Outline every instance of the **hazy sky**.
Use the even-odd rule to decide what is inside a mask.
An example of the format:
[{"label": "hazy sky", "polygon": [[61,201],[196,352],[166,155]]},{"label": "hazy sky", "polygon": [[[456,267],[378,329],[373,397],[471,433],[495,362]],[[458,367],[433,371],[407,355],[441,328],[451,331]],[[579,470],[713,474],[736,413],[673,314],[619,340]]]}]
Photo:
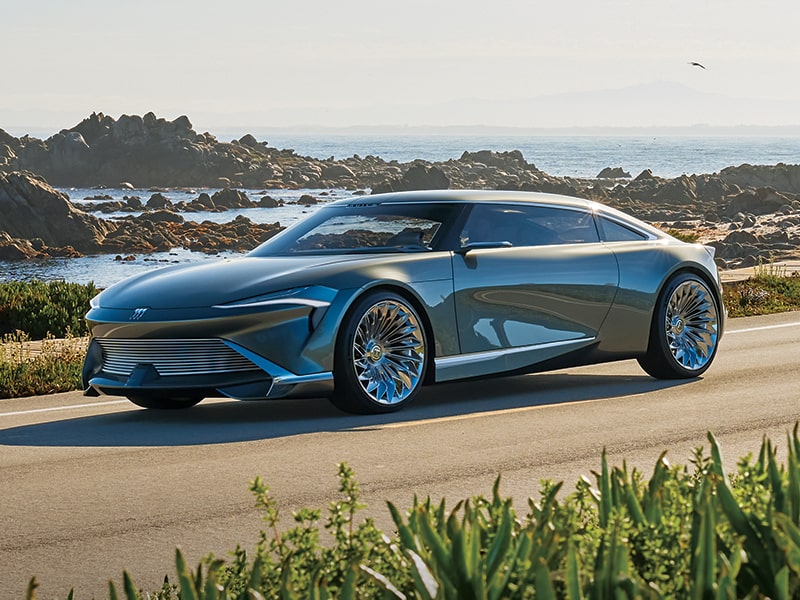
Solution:
[{"label": "hazy sky", "polygon": [[[611,0],[486,1],[276,0],[177,1],[165,0],[2,0],[0,127],[18,135],[21,127],[70,127],[95,110],[114,116],[152,112],[169,119],[186,113],[199,131],[240,124],[256,127],[307,125],[503,125],[510,126],[751,124],[756,125],[800,124],[794,115],[800,105],[800,3],[795,1]],[[702,62],[706,69],[689,66],[688,61]]]}]

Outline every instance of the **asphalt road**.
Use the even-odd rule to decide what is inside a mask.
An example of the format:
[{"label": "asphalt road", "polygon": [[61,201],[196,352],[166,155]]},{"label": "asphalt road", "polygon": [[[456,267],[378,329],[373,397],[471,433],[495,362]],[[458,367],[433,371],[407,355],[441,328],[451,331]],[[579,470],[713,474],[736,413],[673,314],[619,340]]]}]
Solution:
[{"label": "asphalt road", "polygon": [[238,544],[252,549],[262,524],[247,485],[257,474],[266,479],[288,522],[292,510],[305,506],[325,509],[338,493],[335,463],[345,461],[355,469],[368,510],[383,528],[391,528],[385,499],[407,509],[414,494],[454,502],[475,494],[489,494],[496,476],[502,475],[501,491],[523,512],[528,497],[537,495],[541,479],[564,480],[569,491],[579,477],[599,468],[601,450],[606,447],[614,464],[625,460],[649,474],[659,454],[667,448],[672,462],[687,463],[694,447],[706,444],[707,430],[718,436],[731,471],[738,456],[757,451],[764,433],[782,445],[800,414],[800,313],[731,320],[715,363],[702,379],[668,383],[648,378],[633,361],[535,375],[436,386],[426,389],[413,406],[399,414],[376,417],[353,417],[337,412],[325,399],[260,403],[209,400],[186,412],[151,412],[113,398],[85,398],[78,393],[0,401],[0,598],[21,598],[30,576],[37,575],[40,599],[64,598],[73,586],[80,598],[106,598],[109,578],[120,584],[123,568],[131,572],[139,588],[157,590],[167,573],[174,581],[174,548],[182,547],[192,565],[209,552],[223,556]]}]

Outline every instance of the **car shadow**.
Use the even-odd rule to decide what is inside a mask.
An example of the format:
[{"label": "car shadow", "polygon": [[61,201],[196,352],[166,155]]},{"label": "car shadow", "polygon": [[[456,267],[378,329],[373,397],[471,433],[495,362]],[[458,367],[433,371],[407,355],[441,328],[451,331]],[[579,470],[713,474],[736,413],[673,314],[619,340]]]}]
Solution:
[{"label": "car shadow", "polygon": [[368,431],[388,425],[528,407],[554,405],[640,394],[681,385],[690,385],[692,380],[656,380],[644,375],[607,375],[572,373],[548,373],[433,385],[422,390],[413,404],[400,412],[381,415],[350,415],[340,412],[325,398],[243,402],[229,401],[202,403],[188,410],[162,411],[140,409],[131,405],[131,409],[123,412],[60,420],[0,430],[0,445],[14,446],[93,447],[178,446],[244,442],[323,432]]}]

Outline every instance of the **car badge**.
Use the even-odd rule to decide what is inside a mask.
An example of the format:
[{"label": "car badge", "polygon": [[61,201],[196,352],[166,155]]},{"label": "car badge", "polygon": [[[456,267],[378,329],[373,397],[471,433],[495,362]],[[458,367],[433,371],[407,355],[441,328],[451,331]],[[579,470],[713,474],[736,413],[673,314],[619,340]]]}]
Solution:
[{"label": "car badge", "polygon": [[136,308],[132,313],[129,319],[130,320],[134,321],[135,320],[140,320],[145,314],[148,310],[148,308],[144,307],[139,307],[141,308]]}]

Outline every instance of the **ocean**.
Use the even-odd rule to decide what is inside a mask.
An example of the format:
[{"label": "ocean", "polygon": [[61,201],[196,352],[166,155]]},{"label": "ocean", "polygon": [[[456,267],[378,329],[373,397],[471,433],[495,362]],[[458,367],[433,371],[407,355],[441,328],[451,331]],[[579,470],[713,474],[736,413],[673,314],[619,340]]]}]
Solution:
[{"label": "ocean", "polygon": [[[711,137],[643,136],[533,136],[511,135],[344,135],[268,134],[257,138],[281,149],[292,148],[300,155],[323,159],[333,157],[339,160],[355,155],[375,155],[387,160],[407,162],[417,159],[440,161],[459,158],[464,151],[492,150],[501,151],[520,150],[527,161],[551,175],[586,178],[595,177],[604,167],[621,167],[634,177],[647,168],[656,175],[669,178],[687,174],[715,173],[726,167],[744,164],[800,164],[800,137],[716,136]],[[234,253],[211,255],[178,249],[171,252],[137,256],[131,261],[116,261],[114,255],[89,256],[76,259],[48,259],[19,262],[0,262],[0,281],[37,279],[46,280],[63,280],[80,283],[94,282],[98,287],[106,287],[130,275],[170,264],[230,259],[242,255]],[[333,199],[350,197],[347,190],[266,190],[269,195],[289,203],[280,208],[259,208],[213,213],[183,214],[187,220],[226,222],[241,214],[256,222],[279,222],[286,226],[302,217],[310,209],[290,204],[305,192],[319,197],[323,191]],[[151,192],[138,190],[60,188],[79,206],[89,197],[104,194],[120,200],[124,195],[138,195],[146,202]],[[202,189],[191,191],[170,191],[165,194],[174,201],[195,197]],[[234,134],[214,134],[222,142],[242,136]],[[245,190],[256,201],[264,190]],[[122,215],[94,213],[104,218],[114,218]]]},{"label": "ocean", "polygon": [[[273,147],[294,149],[298,154],[321,159],[333,157],[339,160],[355,155],[375,155],[387,160],[406,162],[419,158],[431,161],[443,161],[459,158],[464,151],[492,150],[499,151],[520,150],[527,161],[550,175],[594,178],[604,167],[620,167],[635,176],[649,168],[654,175],[670,178],[686,174],[715,173],[728,166],[747,164],[800,164],[800,136],[646,136],[642,135],[612,136],[571,135],[567,136],[481,135],[326,135],[265,133],[263,139]],[[221,140],[235,139],[235,133],[216,136]]]}]

